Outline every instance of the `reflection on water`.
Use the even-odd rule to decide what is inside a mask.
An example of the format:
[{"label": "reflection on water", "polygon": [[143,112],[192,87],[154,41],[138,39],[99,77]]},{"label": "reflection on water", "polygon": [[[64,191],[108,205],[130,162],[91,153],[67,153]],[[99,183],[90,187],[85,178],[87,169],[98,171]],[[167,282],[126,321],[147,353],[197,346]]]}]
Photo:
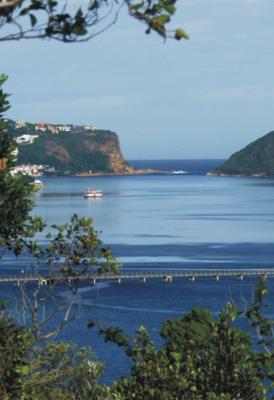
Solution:
[{"label": "reflection on water", "polygon": [[[273,181],[269,179],[263,179],[263,185],[260,178],[224,178],[189,175],[174,176],[169,174],[160,176],[74,177],[57,177],[43,178],[45,185],[37,198],[37,205],[35,212],[43,215],[48,223],[64,223],[72,213],[91,217],[97,230],[102,232],[102,239],[108,243],[137,244],[192,243],[229,242],[270,242],[274,240],[274,232],[272,225],[274,218],[274,190]],[[104,190],[104,196],[99,199],[84,199],[83,195],[85,188],[91,186]]]}]

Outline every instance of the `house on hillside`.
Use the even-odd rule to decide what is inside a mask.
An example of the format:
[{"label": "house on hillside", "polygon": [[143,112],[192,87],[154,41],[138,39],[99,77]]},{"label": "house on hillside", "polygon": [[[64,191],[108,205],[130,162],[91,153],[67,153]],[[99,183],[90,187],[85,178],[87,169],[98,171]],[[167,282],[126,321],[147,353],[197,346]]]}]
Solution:
[{"label": "house on hillside", "polygon": [[35,135],[25,134],[23,135],[22,135],[16,138],[15,140],[17,144],[32,144],[34,140],[34,139],[38,137],[38,135]]},{"label": "house on hillside", "polygon": [[95,131],[96,129],[96,127],[91,125],[85,125],[84,127],[84,131],[85,130]]},{"label": "house on hillside", "polygon": [[14,167],[12,171],[11,170],[12,175],[23,174],[21,175],[37,176],[41,176],[45,174],[43,173],[55,173],[55,168],[48,165],[34,164],[22,164]]},{"label": "house on hillside", "polygon": [[35,125],[35,129],[36,131],[40,131],[45,132],[47,129],[47,127],[45,123],[40,123]]},{"label": "house on hillside", "polygon": [[59,125],[58,128],[59,132],[70,132],[71,130],[71,126],[67,125]]},{"label": "house on hillside", "polygon": [[57,126],[51,125],[49,125],[48,123],[47,128],[52,134],[58,134],[59,132],[59,130]]},{"label": "house on hillside", "polygon": [[15,123],[15,129],[18,129],[26,127],[26,122],[21,120],[17,120]]}]

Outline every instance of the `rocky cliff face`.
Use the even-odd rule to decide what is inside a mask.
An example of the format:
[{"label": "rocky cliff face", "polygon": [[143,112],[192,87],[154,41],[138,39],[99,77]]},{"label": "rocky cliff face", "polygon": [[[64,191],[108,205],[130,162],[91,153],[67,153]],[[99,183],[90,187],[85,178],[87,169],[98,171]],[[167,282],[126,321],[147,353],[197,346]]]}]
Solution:
[{"label": "rocky cliff face", "polygon": [[126,163],[123,157],[120,147],[119,139],[117,135],[116,135],[111,132],[111,137],[101,137],[99,142],[92,137],[86,137],[84,142],[86,147],[92,152],[93,151],[101,152],[108,157],[108,162],[109,168],[112,173],[133,173],[133,168]]},{"label": "rocky cliff face", "polygon": [[[8,121],[9,131],[18,143],[19,154],[18,155],[18,164],[37,164],[48,165],[55,168],[57,173],[75,174],[84,173],[129,173],[133,172],[133,168],[126,163],[121,152],[118,135],[114,132],[105,130],[89,129],[83,126],[67,126],[70,131],[58,131],[57,126],[46,124],[40,125],[25,123],[23,127],[16,128],[16,123],[13,121]],[[29,135],[36,136],[33,140],[22,140],[23,136],[28,137]],[[43,130],[39,129],[42,125]]]}]

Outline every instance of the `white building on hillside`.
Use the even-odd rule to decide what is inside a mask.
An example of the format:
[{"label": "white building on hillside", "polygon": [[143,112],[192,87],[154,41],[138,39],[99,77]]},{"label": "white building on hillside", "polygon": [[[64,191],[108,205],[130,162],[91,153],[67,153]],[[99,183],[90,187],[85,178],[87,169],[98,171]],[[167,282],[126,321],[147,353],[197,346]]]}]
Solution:
[{"label": "white building on hillside", "polygon": [[59,125],[58,128],[60,132],[70,132],[71,130],[71,126],[67,125]]},{"label": "white building on hillside", "polygon": [[91,125],[85,125],[84,128],[84,130],[88,130],[95,131],[96,129],[96,127]]},{"label": "white building on hillside", "polygon": [[47,129],[46,125],[43,123],[38,123],[40,124],[36,124],[35,129],[36,131],[40,131],[45,132]]},{"label": "white building on hillside", "polygon": [[38,137],[38,135],[35,135],[25,134],[20,136],[15,139],[17,144],[32,144],[34,140],[34,139]]},{"label": "white building on hillside", "polygon": [[48,165],[34,164],[20,164],[22,165],[15,166],[11,172],[14,175],[19,174],[33,176],[41,176],[45,174],[43,173],[53,173],[55,172],[55,168]]},{"label": "white building on hillside", "polygon": [[17,120],[15,123],[15,129],[25,128],[24,127],[26,126],[26,122],[21,120]]}]

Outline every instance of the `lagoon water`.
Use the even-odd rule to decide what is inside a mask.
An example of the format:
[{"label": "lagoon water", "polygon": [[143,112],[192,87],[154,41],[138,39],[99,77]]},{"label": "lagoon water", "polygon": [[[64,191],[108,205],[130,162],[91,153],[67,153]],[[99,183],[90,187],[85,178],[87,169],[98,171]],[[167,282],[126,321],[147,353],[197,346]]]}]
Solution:
[{"label": "lagoon water", "polygon": [[[274,259],[274,179],[207,177],[204,173],[218,164],[219,160],[169,161],[133,161],[133,166],[188,172],[184,174],[129,176],[81,177],[43,177],[44,188],[35,195],[36,206],[34,213],[43,216],[49,224],[65,222],[72,213],[92,217],[95,226],[104,242],[112,247],[114,253],[124,264],[124,268],[130,271],[193,268],[236,268],[272,266]],[[218,283],[208,278],[201,278],[195,284],[183,279],[175,279],[172,284],[165,284],[159,280],[149,280],[144,284],[134,281],[118,283],[111,282],[81,289],[81,306],[79,319],[70,324],[60,336],[85,345],[90,345],[99,358],[106,362],[105,383],[110,381],[128,372],[126,356],[115,345],[103,343],[96,330],[89,331],[86,326],[88,320],[103,321],[106,326],[118,326],[124,328],[129,335],[133,335],[139,325],[145,325],[150,331],[153,338],[159,343],[159,332],[162,322],[167,318],[176,318],[197,304],[210,308],[216,314],[228,299],[240,305],[252,298],[256,280],[252,277],[240,282],[234,278],[222,278]],[[90,186],[103,190],[104,197],[96,199],[83,199],[83,191]],[[8,273],[24,266],[18,262],[4,260],[2,272]],[[266,311],[270,317],[274,315],[274,303],[269,295],[270,308]],[[273,283],[270,278],[269,286],[273,293]]]}]

